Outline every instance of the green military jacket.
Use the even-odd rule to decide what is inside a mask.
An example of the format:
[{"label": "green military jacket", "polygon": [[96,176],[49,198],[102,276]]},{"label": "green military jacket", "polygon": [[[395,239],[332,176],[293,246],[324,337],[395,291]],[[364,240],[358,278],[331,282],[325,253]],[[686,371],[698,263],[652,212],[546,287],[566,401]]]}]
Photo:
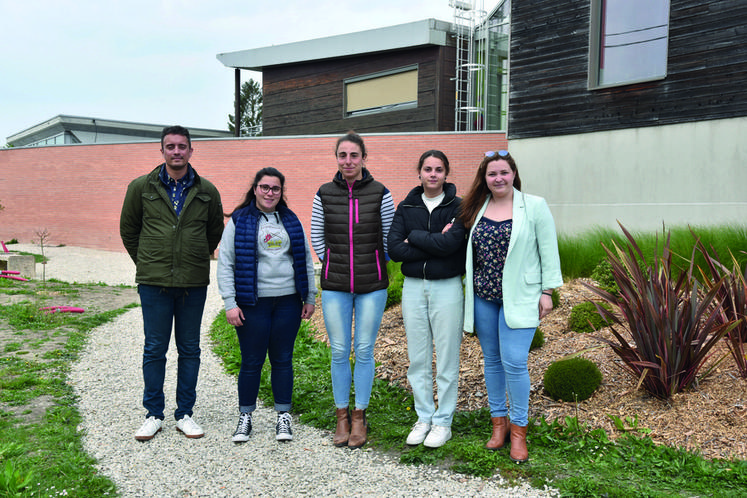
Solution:
[{"label": "green military jacket", "polygon": [[124,245],[136,266],[136,283],[167,287],[200,287],[209,285],[210,257],[219,244],[224,226],[223,210],[219,193],[213,184],[195,174],[194,185],[189,188],[181,214],[177,217],[165,187],[158,177],[163,163],[150,173],[133,180],[129,185],[123,204],[120,221],[120,234]]}]

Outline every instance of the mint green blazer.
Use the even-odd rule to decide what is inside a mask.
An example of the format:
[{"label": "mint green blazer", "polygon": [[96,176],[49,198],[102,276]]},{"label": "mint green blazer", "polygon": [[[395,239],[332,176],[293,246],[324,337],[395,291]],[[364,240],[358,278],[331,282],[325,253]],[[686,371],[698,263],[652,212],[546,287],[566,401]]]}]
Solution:
[{"label": "mint green blazer", "polygon": [[[555,225],[551,212],[544,198],[524,193],[514,188],[512,223],[512,229],[502,279],[503,305],[507,325],[512,328],[536,328],[539,324],[539,302],[542,290],[557,288],[563,284]],[[469,234],[466,263],[464,331],[474,333],[473,242],[473,232],[488,206],[489,196],[477,215]]]}]

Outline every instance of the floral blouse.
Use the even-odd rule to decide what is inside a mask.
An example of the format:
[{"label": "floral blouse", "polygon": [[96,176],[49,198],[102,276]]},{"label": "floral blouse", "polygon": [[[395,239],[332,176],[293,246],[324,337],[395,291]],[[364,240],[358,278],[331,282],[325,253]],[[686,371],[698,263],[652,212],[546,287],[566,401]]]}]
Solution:
[{"label": "floral blouse", "polygon": [[474,273],[474,285],[475,293],[478,297],[492,302],[501,303],[503,299],[502,292],[502,276],[507,254],[512,228],[512,220],[506,220],[498,222],[482,217],[476,226],[473,235],[473,246],[475,266]]}]

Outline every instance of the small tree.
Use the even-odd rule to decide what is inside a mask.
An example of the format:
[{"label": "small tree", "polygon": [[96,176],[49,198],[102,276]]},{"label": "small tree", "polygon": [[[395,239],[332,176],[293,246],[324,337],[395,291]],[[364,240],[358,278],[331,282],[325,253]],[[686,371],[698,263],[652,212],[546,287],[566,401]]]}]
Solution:
[{"label": "small tree", "polygon": [[45,284],[46,282],[45,276],[46,262],[47,262],[44,250],[45,244],[48,239],[50,234],[47,228],[40,228],[35,232],[37,236],[40,247],[42,258],[42,283]]},{"label": "small tree", "polygon": [[[241,113],[241,117],[240,136],[257,136],[262,135],[262,112],[263,98],[261,86],[257,81],[251,79],[242,85],[240,95],[240,102],[239,106]],[[228,127],[230,132],[235,132],[235,115],[229,114],[229,118]]]}]

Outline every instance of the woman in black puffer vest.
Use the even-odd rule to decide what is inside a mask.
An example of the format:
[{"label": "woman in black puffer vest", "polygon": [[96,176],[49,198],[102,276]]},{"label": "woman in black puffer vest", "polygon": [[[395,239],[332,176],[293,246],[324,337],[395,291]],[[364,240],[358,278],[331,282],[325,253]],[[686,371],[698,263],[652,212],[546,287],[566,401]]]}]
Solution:
[{"label": "woman in black puffer vest", "polygon": [[[386,239],[394,212],[394,206],[391,194],[381,183],[375,181],[365,166],[367,156],[362,137],[351,132],[337,140],[335,151],[338,170],[332,181],[321,186],[314,198],[311,225],[312,246],[322,263],[320,282],[322,290],[322,306],[325,324],[331,347],[331,376],[337,419],[337,425],[333,442],[335,446],[361,447],[367,442],[367,424],[365,411],[369,403],[375,370],[374,357],[374,345],[387,300]],[[351,369],[350,360],[353,314],[355,310],[355,370]],[[349,409],[350,392],[354,378],[355,388],[355,406],[351,413]]]}]

